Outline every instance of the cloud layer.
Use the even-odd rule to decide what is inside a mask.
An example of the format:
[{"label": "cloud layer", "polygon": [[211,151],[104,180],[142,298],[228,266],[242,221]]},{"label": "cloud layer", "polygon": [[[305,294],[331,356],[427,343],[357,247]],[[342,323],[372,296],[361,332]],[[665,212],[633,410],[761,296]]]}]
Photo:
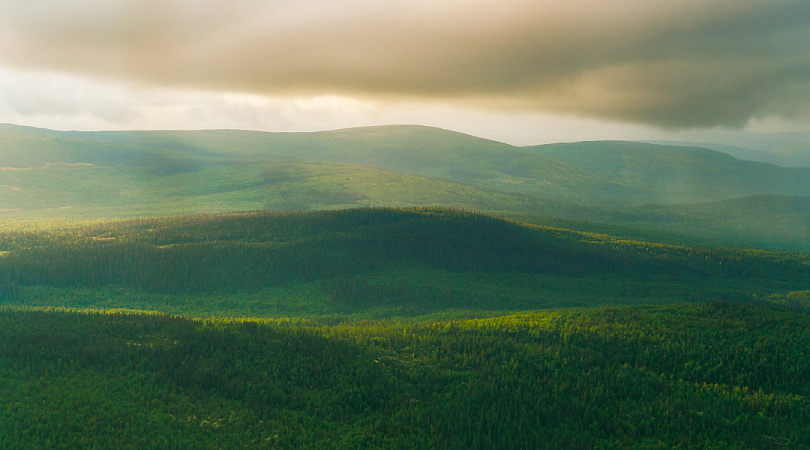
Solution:
[{"label": "cloud layer", "polygon": [[556,112],[674,128],[745,125],[751,118],[800,117],[810,112],[810,4],[805,0],[682,0],[670,2],[639,0],[447,0],[439,2],[422,0],[270,0],[59,0],[0,0],[0,64],[22,69],[61,72],[151,87],[173,87],[266,95],[336,95],[372,99],[400,99],[451,102],[489,108]]}]

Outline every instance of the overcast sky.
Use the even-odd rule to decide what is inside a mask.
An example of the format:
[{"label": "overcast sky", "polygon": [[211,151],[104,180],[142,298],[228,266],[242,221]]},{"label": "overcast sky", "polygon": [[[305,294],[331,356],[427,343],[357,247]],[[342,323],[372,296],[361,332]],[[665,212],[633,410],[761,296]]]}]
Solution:
[{"label": "overcast sky", "polygon": [[518,144],[571,140],[668,137],[679,131],[733,129],[786,131],[810,129],[810,1],[806,0],[85,0],[0,0],[0,121],[58,129],[175,129],[236,128],[275,131],[317,130],[391,123],[412,123],[438,126]]}]

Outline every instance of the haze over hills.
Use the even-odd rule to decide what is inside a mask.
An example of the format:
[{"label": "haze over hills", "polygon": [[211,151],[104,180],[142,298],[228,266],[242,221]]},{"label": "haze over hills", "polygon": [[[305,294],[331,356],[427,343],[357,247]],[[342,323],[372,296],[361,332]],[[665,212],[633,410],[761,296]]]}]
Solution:
[{"label": "haze over hills", "polygon": [[590,220],[694,236],[704,238],[704,243],[691,242],[702,245],[708,243],[746,247],[791,249],[810,251],[810,196],[755,195],[735,199],[710,202],[700,202],[676,205],[649,205],[632,208],[622,208],[596,212],[590,216]]},{"label": "haze over hills", "polygon": [[810,167],[810,164],[804,163],[801,159],[787,158],[777,153],[734,146],[730,145],[705,142],[679,141],[643,141],[650,144],[702,148],[713,150],[730,155],[738,159],[749,161],[760,162],[771,164],[783,167]]},{"label": "haze over hills", "polygon": [[[38,134],[37,129],[26,129],[20,134],[25,136],[25,144],[32,145],[38,140],[44,140],[49,147],[57,149],[66,157],[77,145],[85,145],[84,149],[73,154],[72,163],[101,161],[109,159],[104,153],[118,157],[130,156],[124,162],[138,166],[155,162],[161,167],[172,167],[177,171],[192,169],[190,158],[223,158],[247,160],[315,160],[359,164],[411,174],[447,179],[489,188],[536,193],[541,190],[538,181],[555,187],[554,192],[567,193],[575,179],[585,180],[588,174],[573,167],[537,156],[520,148],[497,142],[429,127],[413,126],[387,126],[307,133],[274,133],[222,130],[172,132],[78,132]],[[7,142],[5,146],[18,145]]]},{"label": "haze over hills", "polygon": [[723,153],[700,148],[653,145],[641,143],[613,141],[598,141],[566,144],[553,144],[527,148],[549,159],[567,163],[588,171],[596,176],[614,180],[619,190],[614,196],[607,192],[602,198],[627,204],[652,203],[664,204],[712,200],[723,200],[750,195],[763,194],[810,195],[810,169],[798,168],[784,168],[762,163],[739,160]]},{"label": "haze over hills", "polygon": [[791,169],[740,161],[714,151],[618,142],[587,142],[522,148],[441,129],[419,126],[383,126],[311,133],[273,133],[219,130],[172,132],[168,131],[116,132],[58,132],[12,127],[13,133],[5,132],[2,145],[9,149],[0,161],[5,166],[36,165],[46,163],[120,163],[169,172],[191,171],[215,158],[262,160],[301,159],[361,164],[406,173],[446,179],[484,187],[599,205],[607,201],[628,205],[650,203],[675,203],[725,199],[757,194],[810,195],[810,169]]},{"label": "haze over hills", "polygon": [[715,132],[707,135],[698,134],[688,141],[648,141],[652,143],[672,145],[691,146],[706,148],[723,152],[738,158],[753,161],[764,162],[786,167],[810,167],[810,132],[758,133],[747,133],[742,136],[737,134]]},{"label": "haze over hills", "polygon": [[[810,248],[807,236],[810,208],[802,198],[810,195],[810,168],[787,168],[741,160],[706,149],[612,141],[557,144],[521,148],[460,133],[422,126],[387,126],[307,133],[272,133],[228,130],[176,131],[69,132],[5,125],[0,125],[0,209],[6,218],[53,217],[123,217],[265,209],[328,209],[375,206],[426,206],[463,208],[498,214],[531,214],[659,230],[728,244],[803,249]],[[590,230],[592,225],[567,223]]]}]

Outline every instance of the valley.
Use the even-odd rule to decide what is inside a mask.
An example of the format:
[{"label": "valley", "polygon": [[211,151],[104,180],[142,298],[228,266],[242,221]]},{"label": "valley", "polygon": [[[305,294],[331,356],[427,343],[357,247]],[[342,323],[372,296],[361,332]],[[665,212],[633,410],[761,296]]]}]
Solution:
[{"label": "valley", "polygon": [[65,132],[1,125],[0,142],[0,446],[64,447],[471,448],[715,447],[752,448],[804,447],[810,440],[806,347],[810,342],[810,169],[749,162],[707,149],[612,141],[518,147],[434,128],[406,126],[376,127],[315,133],[265,133],[223,130],[191,132]]}]

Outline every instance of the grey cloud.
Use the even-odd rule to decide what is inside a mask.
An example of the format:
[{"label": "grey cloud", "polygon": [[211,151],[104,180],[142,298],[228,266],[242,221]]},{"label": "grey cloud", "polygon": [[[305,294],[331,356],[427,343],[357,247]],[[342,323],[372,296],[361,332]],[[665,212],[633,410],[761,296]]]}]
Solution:
[{"label": "grey cloud", "polygon": [[754,117],[802,115],[810,111],[810,3],[804,0],[682,0],[675,2],[654,2],[647,0],[481,0],[411,1],[331,0],[327,1],[101,0],[26,1],[0,0],[0,64],[90,75],[138,83],[278,95],[341,94],[384,99],[407,98],[467,103],[485,107],[559,112],[669,127],[741,126]]}]

